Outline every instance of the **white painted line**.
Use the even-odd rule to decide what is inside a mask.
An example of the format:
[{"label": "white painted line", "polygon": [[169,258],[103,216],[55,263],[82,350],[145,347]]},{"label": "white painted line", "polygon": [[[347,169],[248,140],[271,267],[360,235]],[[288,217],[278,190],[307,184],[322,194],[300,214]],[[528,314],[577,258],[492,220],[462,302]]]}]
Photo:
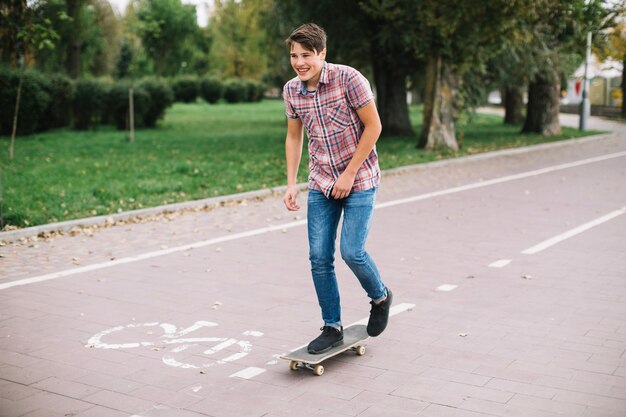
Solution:
[{"label": "white painted line", "polygon": [[452,291],[458,287],[457,285],[449,284],[443,284],[436,288],[437,291],[447,292]]},{"label": "white painted line", "polygon": [[249,367],[245,369],[229,376],[229,377],[233,378],[234,377],[245,379],[250,379],[255,377],[266,371],[266,370],[262,368],[253,367]]},{"label": "white painted line", "polygon": [[502,268],[508,265],[512,262],[512,260],[506,259],[503,259],[496,261],[488,265],[488,267],[497,268]]},{"label": "white painted line", "polygon": [[553,166],[540,169],[502,177],[461,186],[438,191],[398,200],[390,201],[385,203],[377,204],[376,208],[385,208],[414,202],[429,199],[435,197],[441,196],[488,186],[544,174],[594,163],[621,157],[626,156],[626,152],[619,152],[601,156]]},{"label": "white painted line", "polygon": [[546,240],[521,252],[529,255],[535,254],[544,250],[565,240],[582,233],[592,228],[609,221],[617,217],[626,213],[626,206],[625,206],[606,215],[579,226],[566,232]]},{"label": "white painted line", "polygon": [[[8,289],[13,287],[41,282],[91,271],[162,256],[230,241],[259,235],[276,231],[282,231],[307,224],[306,220],[293,222],[255,229],[249,231],[198,242],[186,245],[155,251],[132,257],[122,258],[107,262],[99,263],[77,268],[0,284],[0,290]],[[377,204],[375,209],[386,208],[415,202],[474,189],[544,174],[626,156],[625,151],[553,166],[545,168],[502,177],[438,191],[419,195],[412,197]]]},{"label": "white painted line", "polygon": [[[391,310],[390,311],[390,317],[391,317],[400,313],[411,310],[415,307],[415,304],[409,303],[403,303],[396,305],[392,306]],[[369,320],[369,316],[368,316],[353,323],[347,326],[345,327],[347,327],[358,324],[362,324],[366,325],[367,324]],[[293,349],[296,350],[298,349]]]},{"label": "white painted line", "polygon": [[181,246],[155,251],[132,257],[122,258],[107,262],[100,263],[58,272],[0,284],[0,290],[2,290],[16,286],[31,284],[91,271],[148,259],[212,245],[239,239],[295,227],[307,224],[305,220],[261,228],[234,234]]}]

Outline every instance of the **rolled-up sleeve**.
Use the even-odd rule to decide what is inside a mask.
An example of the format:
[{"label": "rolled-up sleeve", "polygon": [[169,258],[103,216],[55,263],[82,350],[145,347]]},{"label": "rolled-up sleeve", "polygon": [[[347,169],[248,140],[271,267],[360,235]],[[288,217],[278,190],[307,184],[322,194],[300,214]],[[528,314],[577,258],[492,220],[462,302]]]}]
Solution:
[{"label": "rolled-up sleeve", "polygon": [[288,84],[283,87],[283,96],[285,107],[285,113],[287,117],[291,119],[295,119],[299,118],[298,114],[296,113],[294,108],[290,100],[290,98],[288,90]]},{"label": "rolled-up sleeve", "polygon": [[354,109],[359,109],[375,99],[369,83],[369,81],[358,71],[353,68],[349,75],[347,84],[346,95],[349,105]]}]

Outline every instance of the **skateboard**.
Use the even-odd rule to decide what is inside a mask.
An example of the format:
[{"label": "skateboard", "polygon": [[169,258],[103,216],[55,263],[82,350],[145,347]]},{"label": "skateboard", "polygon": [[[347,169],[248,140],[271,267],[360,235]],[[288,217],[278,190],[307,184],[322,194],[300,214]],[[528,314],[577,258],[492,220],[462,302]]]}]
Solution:
[{"label": "skateboard", "polygon": [[306,369],[312,370],[315,375],[321,376],[324,372],[324,367],[321,363],[330,358],[349,350],[354,351],[359,356],[365,355],[365,345],[363,344],[369,337],[366,330],[366,326],[361,324],[356,324],[344,329],[344,337],[343,344],[332,348],[328,351],[320,354],[309,354],[306,346],[295,350],[287,354],[281,356],[281,358],[290,361],[289,365],[291,370]]}]

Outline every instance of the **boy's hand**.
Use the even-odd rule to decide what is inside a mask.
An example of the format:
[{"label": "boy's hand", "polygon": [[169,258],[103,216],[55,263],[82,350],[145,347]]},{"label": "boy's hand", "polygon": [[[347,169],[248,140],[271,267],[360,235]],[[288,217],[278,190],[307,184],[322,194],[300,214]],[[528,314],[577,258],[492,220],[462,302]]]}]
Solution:
[{"label": "boy's hand", "polygon": [[336,199],[343,199],[348,197],[350,193],[355,180],[355,176],[348,173],[344,171],[339,177],[335,183],[332,191],[331,196]]},{"label": "boy's hand", "polygon": [[289,211],[296,211],[300,209],[300,206],[296,203],[296,199],[298,192],[297,187],[293,186],[288,186],[284,196],[283,201],[286,207]]}]

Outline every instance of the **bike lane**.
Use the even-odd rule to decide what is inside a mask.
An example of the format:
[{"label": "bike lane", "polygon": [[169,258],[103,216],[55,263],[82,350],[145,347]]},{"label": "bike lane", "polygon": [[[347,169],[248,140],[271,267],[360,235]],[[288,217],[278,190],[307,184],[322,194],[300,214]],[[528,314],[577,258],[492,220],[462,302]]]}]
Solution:
[{"label": "bike lane", "polygon": [[[490,326],[483,319],[502,312],[503,304],[489,312],[475,307],[487,287],[467,288],[484,274],[495,280],[501,270],[487,269],[490,262],[500,258],[515,258],[503,271],[519,270],[518,252],[555,234],[611,208],[619,209],[619,184],[607,183],[605,191],[598,185],[615,174],[623,178],[623,159],[617,156],[597,170],[595,164],[584,165],[577,179],[567,173],[571,186],[563,185],[564,170],[525,178],[521,188],[512,187],[522,180],[513,180],[430,197],[377,210],[371,246],[385,273],[392,276],[401,302],[419,302],[413,310],[394,317],[389,333],[372,342],[372,351],[363,358],[341,357],[319,381],[304,373],[290,373],[276,355],[301,344],[317,332],[318,315],[308,274],[305,228],[300,225],[243,237],[0,291],[2,303],[2,398],[0,409],[13,416],[49,413],[84,415],[173,415],[315,415],[336,410],[332,415],[375,415],[378,404],[364,400],[365,394],[391,405],[397,415],[437,410],[436,403],[458,408],[468,404],[462,399],[470,392],[474,409],[487,401],[500,406],[525,394],[486,386],[510,379],[485,374],[494,369],[509,369],[516,361],[495,348],[485,352],[484,345],[497,346],[510,332],[514,318]],[[344,322],[354,322],[366,316],[368,305],[345,267],[338,265],[345,305]],[[400,191],[380,205],[412,196],[411,181],[404,175],[388,182]],[[517,357],[536,364],[556,353],[542,348],[537,354]],[[571,214],[572,218],[544,216],[546,208]],[[567,399],[570,392],[562,388],[552,396]],[[565,190],[560,204],[555,197],[558,184]],[[523,283],[495,288],[508,293]],[[584,413],[591,406],[567,405]],[[483,335],[479,342],[467,340],[468,335]],[[470,178],[472,172],[456,173],[456,178]],[[619,399],[607,405],[620,409]],[[618,375],[608,389],[621,382]]]}]

